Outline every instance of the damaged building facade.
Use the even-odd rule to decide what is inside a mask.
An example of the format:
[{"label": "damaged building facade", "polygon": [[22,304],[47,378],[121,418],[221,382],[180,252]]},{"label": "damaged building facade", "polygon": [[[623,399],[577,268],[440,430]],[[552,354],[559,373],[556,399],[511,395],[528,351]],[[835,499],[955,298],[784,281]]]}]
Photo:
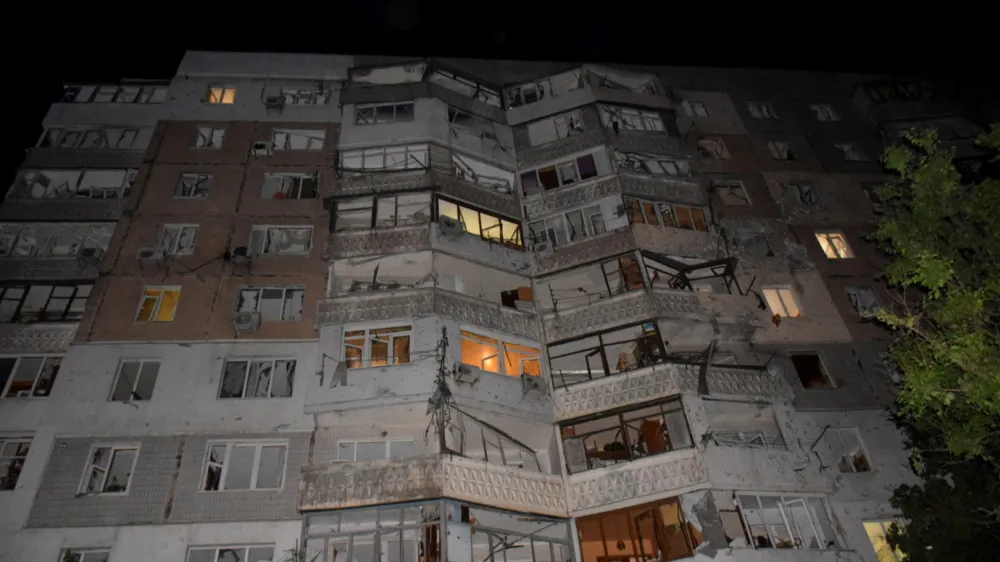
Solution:
[{"label": "damaged building facade", "polygon": [[878,209],[880,136],[899,132],[885,124],[933,116],[973,135],[977,125],[958,110],[898,98],[907,86],[865,76],[348,56],[188,52],[173,79],[159,84],[71,85],[45,118],[45,133],[28,155],[0,210],[2,282],[0,560],[249,562],[592,562],[648,560],[791,561],[896,560],[880,538],[896,516],[888,502],[893,486],[913,480],[904,446],[888,415],[898,377],[885,360],[886,335],[868,319],[886,297],[874,279],[879,257],[860,238]]}]

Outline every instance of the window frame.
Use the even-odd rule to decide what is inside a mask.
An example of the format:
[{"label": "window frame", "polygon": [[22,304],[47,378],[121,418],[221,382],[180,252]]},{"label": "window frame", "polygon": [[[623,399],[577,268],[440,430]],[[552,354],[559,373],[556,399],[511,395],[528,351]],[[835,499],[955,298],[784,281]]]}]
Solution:
[{"label": "window frame", "polygon": [[191,562],[191,552],[210,552],[212,556],[210,562],[219,562],[226,551],[234,551],[234,555],[239,560],[246,562],[259,562],[259,559],[249,559],[252,551],[256,550],[271,549],[271,554],[268,560],[275,560],[275,546],[272,542],[268,544],[235,544],[192,546],[188,546],[185,556],[184,562]]},{"label": "window frame", "polygon": [[[625,211],[631,224],[647,224],[655,226],[674,228],[710,233],[713,231],[709,213],[707,209],[699,206],[661,202],[629,196],[622,196],[626,208]],[[690,224],[694,227],[681,226],[677,214],[678,210],[684,210],[688,215]],[[695,217],[696,211],[701,213],[701,222],[706,228],[702,229],[696,228],[698,221]],[[651,207],[655,212],[653,216],[655,220],[651,220],[647,213]],[[636,211],[642,215],[643,221],[636,221]],[[671,224],[666,224],[665,215],[669,216]]]},{"label": "window frame", "polygon": [[[182,286],[178,285],[148,285],[143,287],[143,291],[134,318],[133,322],[156,323],[169,323],[175,320],[182,290]],[[164,298],[168,292],[176,291],[177,295],[174,305],[174,310],[169,320],[163,320],[153,319],[159,317],[162,307]],[[156,298],[156,302],[151,312],[149,319],[144,320],[140,318],[144,304],[147,298],[153,298],[147,294],[151,290],[161,292]]]},{"label": "window frame", "polygon": [[796,161],[800,160],[793,147],[793,144],[791,140],[772,140],[767,143],[769,152],[773,160],[778,161]]},{"label": "window frame", "polygon": [[[386,124],[405,122],[411,122],[415,120],[415,101],[409,101],[366,104],[359,104],[355,106],[354,111],[355,117],[354,124],[358,126],[362,126]],[[385,108],[391,106],[393,115],[391,120],[379,120],[379,108]],[[372,110],[372,121],[364,121],[361,112],[368,109]],[[400,112],[399,110],[401,106],[410,108],[408,117],[400,118]]]},{"label": "window frame", "polygon": [[869,162],[870,158],[864,152],[858,142],[843,142],[841,143],[834,143],[834,147],[841,151],[844,162]]},{"label": "window frame", "polygon": [[[161,226],[156,246],[165,256],[189,256],[194,254],[196,248],[199,225],[192,223],[168,223]],[[189,229],[193,229],[194,233],[190,247],[181,252],[180,243],[184,232]],[[176,236],[170,237],[168,233],[175,230],[177,231]],[[167,247],[167,242],[170,242],[170,248]]]},{"label": "window frame", "polygon": [[[196,126],[195,130],[195,134],[190,148],[200,150],[221,150],[225,141],[227,127],[221,126],[207,125],[209,126]],[[218,140],[216,144],[216,136],[218,133]]]},{"label": "window frame", "polygon": [[[872,318],[883,307],[874,286],[868,285],[845,285],[844,289],[847,294],[852,306],[860,318],[867,319]],[[861,306],[862,303],[859,295],[866,292],[869,293],[873,304],[871,312],[865,312],[865,308]]]},{"label": "window frame", "polygon": [[[207,199],[211,194],[214,182],[214,174],[210,173],[186,172],[180,174],[176,188],[172,197],[175,199]],[[184,195],[185,187],[189,188],[190,194]],[[204,183],[208,184],[206,188],[199,187]]]},{"label": "window frame", "polygon": [[[489,211],[484,210],[480,208],[440,194],[435,194],[433,202],[434,208],[434,218],[437,222],[443,215],[463,224],[466,233],[474,235],[486,241],[498,243],[524,252],[524,245],[523,226],[520,219],[515,219]],[[501,233],[499,238],[487,236],[483,229],[483,216],[496,219],[497,225],[486,228],[488,232],[497,227]],[[463,209],[467,209],[469,213],[476,213],[478,234],[470,229],[465,223]],[[454,205],[457,218],[442,214],[441,203]],[[514,231],[508,236],[505,232],[504,223],[514,225]]]},{"label": "window frame", "polygon": [[[824,497],[819,495],[785,494],[778,492],[764,492],[738,491],[735,495],[736,504],[739,515],[749,547],[754,549],[767,548],[793,548],[797,550],[813,551],[818,550],[837,550],[840,544],[828,503]],[[801,541],[802,537],[795,534],[793,530],[801,533],[797,524],[785,512],[785,506],[795,501],[801,501],[806,510],[813,533],[820,548],[807,548],[795,545],[796,540]],[[757,546],[751,527],[750,519],[746,512],[751,510],[756,511],[767,535],[768,546]],[[778,498],[777,505],[783,521],[779,524],[767,522],[763,514],[763,506],[762,497],[771,498]],[[810,506],[810,498],[815,498],[821,503],[826,520],[834,536],[826,537],[820,521],[816,519],[814,512],[815,507]],[[774,533],[774,528],[780,525],[784,527],[785,532],[791,539],[791,546],[783,547]],[[756,507],[744,506],[741,496],[751,496],[755,498],[757,503]]]},{"label": "window frame", "polygon": [[[394,459],[407,458],[406,456],[400,457],[395,457],[391,456],[392,448],[392,443],[408,443],[413,446],[413,452],[416,453],[416,440],[412,437],[387,437],[383,438],[350,438],[338,439],[336,442],[337,447],[335,457],[330,463],[363,462],[370,462],[357,460],[357,445],[361,443],[383,443],[385,446],[385,456],[379,459]],[[353,444],[354,459],[340,459],[339,457],[341,444]]]},{"label": "window frame", "polygon": [[602,125],[606,128],[611,127],[617,135],[622,131],[638,131],[652,133],[667,133],[662,114],[657,111],[626,106],[603,104],[598,104],[598,111]]},{"label": "window frame", "polygon": [[[251,357],[233,357],[223,360],[223,367],[218,390],[215,397],[220,400],[289,399],[294,396],[296,370],[298,366],[297,359],[290,357],[255,356]],[[259,396],[248,394],[250,378],[254,364],[254,363],[270,362],[271,374],[268,380],[268,386],[266,390],[266,396]],[[240,396],[222,396],[230,363],[245,363]],[[277,372],[277,366],[279,362],[291,363],[291,379],[289,383],[289,394],[285,396],[277,396],[273,395],[274,380]]]},{"label": "window frame", "polygon": [[[579,185],[592,179],[601,177],[597,156],[601,152],[600,150],[578,155],[569,159],[562,159],[553,163],[535,167],[531,169],[518,172],[517,179],[524,197],[528,197],[551,190],[563,188],[572,185]],[[594,174],[583,177],[579,161],[588,158],[593,164]],[[542,171],[551,170],[552,176],[556,178],[558,186],[546,186],[542,180]],[[573,181],[566,182],[561,171],[569,165],[573,166],[574,176]],[[529,175],[534,178],[535,189],[530,193],[526,191],[524,178]]]},{"label": "window frame", "polygon": [[[838,438],[836,442],[839,446],[839,451],[835,449],[834,454],[837,458],[839,472],[845,474],[876,472],[871,460],[871,456],[867,450],[859,427],[831,427],[830,431],[836,434]],[[855,458],[848,452],[847,447],[844,441],[843,433],[852,433],[856,439],[858,447],[854,454],[860,453],[863,458],[867,469],[863,470],[857,468],[854,462]],[[850,470],[844,470],[843,465],[850,466]]]},{"label": "window frame", "polygon": [[[62,259],[76,257],[82,249],[98,248],[106,253],[113,235],[115,223],[110,222],[0,222],[0,240],[6,237],[9,241],[9,247],[5,253],[0,253],[0,257],[10,257],[22,259]],[[20,255],[15,253],[22,239],[26,239],[25,230],[34,230],[34,242],[31,253]],[[64,244],[70,240],[68,229],[72,229],[72,242]],[[94,241],[105,243],[94,245]],[[39,234],[46,235],[43,239]]]},{"label": "window frame", "polygon": [[[91,562],[91,559],[87,556],[92,554],[105,556],[104,560],[110,559],[111,547],[83,547],[81,548],[64,548],[60,550],[58,561],[61,562],[68,560],[75,562]],[[72,555],[74,558],[70,558]]]},{"label": "window frame", "polygon": [[[434,203],[434,193],[430,191],[403,191],[386,193],[381,195],[373,194],[356,197],[352,197],[335,200],[334,207],[334,232],[350,232],[426,224],[432,223]],[[399,197],[426,195],[427,203],[426,219],[400,223],[399,208]],[[341,227],[343,216],[353,212],[359,214],[364,210],[368,211],[369,218],[368,225],[350,228]],[[390,199],[393,200],[392,206],[397,212],[393,214],[394,224],[390,225],[379,224],[379,201],[383,204]],[[367,199],[369,204],[366,208],[360,206],[355,208],[343,209],[343,202],[362,202]]]},{"label": "window frame", "polygon": [[[793,191],[799,204],[808,207],[814,207],[818,206],[820,202],[817,192],[816,185],[811,182],[796,182],[787,184],[789,188]],[[808,188],[807,190],[803,190],[804,187]]]},{"label": "window frame", "polygon": [[[347,370],[354,370],[372,368],[383,368],[400,365],[407,365],[414,362],[413,337],[413,324],[394,324],[393,325],[358,327],[352,329],[344,328],[341,339],[343,360]],[[376,332],[384,332],[388,335],[387,350],[384,364],[375,365],[372,356],[372,343],[375,339]],[[397,358],[395,352],[395,339],[408,338],[407,352],[405,358]],[[364,342],[361,347],[348,343],[348,338],[353,339],[364,338]],[[349,358],[348,349],[359,350],[360,355],[356,358]],[[355,366],[351,365],[356,362]]]},{"label": "window frame", "polygon": [[751,117],[755,119],[768,120],[778,120],[779,118],[771,102],[763,101],[747,101],[746,104],[747,110]]},{"label": "window frame", "polygon": [[[99,442],[91,445],[82,480],[79,487],[79,493],[84,495],[113,496],[124,496],[129,494],[135,475],[137,463],[141,452],[141,443],[137,442]],[[104,491],[108,484],[107,478],[111,471],[118,453],[124,451],[133,451],[134,455],[129,472],[129,476],[124,489],[119,491]],[[106,468],[102,468],[95,465],[94,456],[98,449],[110,449],[110,454]],[[104,475],[101,481],[100,491],[88,491],[89,482],[95,468],[102,471]]]},{"label": "window frame", "polygon": [[[262,314],[262,321],[269,322],[295,322],[300,321],[304,318],[306,285],[266,286],[251,285],[249,286],[242,286],[237,290],[236,309],[235,313],[244,312],[257,312]],[[281,314],[279,319],[266,318],[260,309],[264,298],[263,294],[265,290],[282,291],[281,302]],[[286,305],[289,301],[289,291],[301,291],[303,296],[303,308],[299,313],[299,318],[286,318],[287,311]],[[240,304],[242,297],[242,293],[247,291],[257,291],[256,306],[255,310],[240,310]]]},{"label": "window frame", "polygon": [[[481,333],[467,328],[460,329],[459,346],[460,352],[463,356],[459,359],[462,364],[475,368],[483,372],[512,377],[528,376],[541,377],[541,347],[538,348],[508,340],[503,337]],[[493,371],[483,366],[483,361],[478,365],[470,364],[464,362],[464,344],[467,340],[475,344],[488,345],[492,342],[496,343],[497,354],[493,356],[497,359],[497,370]],[[524,358],[517,359],[518,363],[512,372],[510,364],[512,355],[507,346],[524,349],[512,351],[517,356],[524,356]],[[525,366],[533,361],[537,366],[537,374],[529,373]],[[533,359],[530,352],[535,352]],[[489,340],[487,343],[481,340]]]},{"label": "window frame", "polygon": [[697,140],[695,144],[698,152],[702,159],[714,161],[727,160],[731,159],[731,153],[724,139],[720,137],[702,137]]},{"label": "window frame", "polygon": [[832,105],[823,103],[817,103],[808,105],[816,120],[820,122],[837,122],[841,121],[841,118]]},{"label": "window frame", "polygon": [[[685,100],[681,103],[687,116],[693,118],[706,118],[711,116],[707,108],[707,104],[703,101],[691,100]],[[698,108],[702,109],[700,114]]]},{"label": "window frame", "polygon": [[[396,144],[344,150],[338,152],[338,170],[341,175],[347,174],[351,177],[362,176],[374,173],[404,173],[418,171],[426,171],[430,169],[430,143],[411,143],[409,144]],[[396,154],[401,149],[403,167],[390,167],[386,164],[389,153]],[[365,162],[370,158],[375,158],[375,152],[380,152],[381,162],[381,167],[375,168],[365,168]],[[360,158],[361,168],[349,168],[345,166],[345,158],[355,159],[355,157]],[[417,154],[422,155],[422,160],[417,158]]]},{"label": "window frame", "polygon": [[[716,193],[723,205],[730,206],[739,206],[752,207],[753,203],[742,180],[711,180],[711,190]],[[747,202],[744,204],[727,202],[726,196],[721,193],[722,190],[727,190],[731,198]],[[742,194],[742,198],[738,195],[732,195],[737,187]]]},{"label": "window frame", "polygon": [[[56,282],[51,284],[26,282],[13,284],[0,284],[0,303],[17,301],[10,318],[5,320],[0,316],[0,323],[19,323],[78,322],[82,319],[86,309],[86,304],[93,292],[94,283],[80,283]],[[24,307],[33,287],[49,287],[48,294],[45,298],[45,304],[37,311],[37,317],[32,316],[27,318],[22,316]],[[49,308],[53,300],[65,300],[66,303],[61,313],[56,313],[54,318]],[[57,288],[73,288],[71,296],[53,296]],[[82,298],[83,305],[80,309],[78,314],[73,311],[73,305]],[[11,290],[22,290],[21,297],[9,297]],[[86,287],[86,295],[80,296],[79,293]]]},{"label": "window frame", "polygon": [[[310,200],[319,198],[320,186],[320,179],[319,172],[268,172],[263,175],[259,192],[260,199],[269,201],[280,200]],[[274,180],[276,179],[280,180],[280,186],[271,197],[265,197],[263,192],[269,180]],[[313,186],[312,197],[302,197],[303,185],[307,180],[312,180]],[[287,180],[292,180],[291,187],[295,195],[287,195],[279,197],[278,194],[284,194],[285,185]]]},{"label": "window frame", "polygon": [[[837,230],[831,230],[827,231],[815,231],[815,237],[822,251],[829,260],[855,259],[855,254],[848,241],[846,236],[843,231]],[[837,241],[839,241],[842,247],[838,246]]]},{"label": "window frame", "polygon": [[[206,446],[198,493],[234,492],[281,491],[287,482],[288,458],[290,445],[288,440],[280,439],[248,439],[238,440],[209,440]],[[254,447],[253,465],[250,474],[250,488],[226,489],[225,486],[229,470],[231,466],[232,450],[237,447]],[[268,447],[280,447],[284,449],[280,484],[276,487],[257,487],[263,448]],[[219,465],[220,471],[217,489],[208,489],[210,470],[213,465]],[[212,462],[211,457],[213,447],[223,445],[227,448],[222,462]]]},{"label": "window frame", "polygon": [[[19,398],[43,399],[50,396],[62,366],[64,355],[58,354],[39,354],[15,355],[0,355],[0,359],[15,359],[5,381],[0,389],[0,400]],[[12,397],[10,393],[19,367],[24,359],[42,359],[38,369],[34,374],[30,389],[26,390],[18,390]],[[46,373],[46,367],[50,367],[49,372],[48,385],[40,387],[43,373]],[[28,392],[24,397],[19,395],[24,392]]]},{"label": "window frame", "polygon": [[[533,248],[535,244],[548,243],[553,248],[571,244],[607,233],[607,222],[604,216],[603,210],[600,205],[595,203],[587,206],[560,212],[554,215],[547,216],[529,223],[529,238]],[[584,227],[582,234],[576,233],[569,214],[579,213]],[[594,222],[595,217],[600,217],[600,232],[598,232]],[[562,232],[561,238],[555,230],[561,226]],[[558,220],[561,225],[554,225],[550,223]],[[541,223],[541,230],[534,228]],[[551,232],[555,236],[550,236]]]},{"label": "window frame", "polygon": [[[31,447],[32,439],[29,435],[24,437],[0,437],[0,491],[10,491],[15,490]],[[11,454],[7,454],[8,447],[14,448]]]},{"label": "window frame", "polygon": [[[580,337],[550,343],[545,346],[545,353],[549,366],[549,374],[556,389],[565,388],[597,378],[615,376],[666,361],[666,348],[663,342],[663,335],[656,319],[651,319],[614,327]],[[616,371],[612,372],[612,359],[620,359],[608,357],[609,346],[624,343],[616,341],[606,343],[605,338],[631,328],[636,328],[640,329],[640,334],[631,340],[623,340],[634,342],[646,339],[650,336],[655,336],[656,348],[647,360],[646,364],[633,366],[629,364],[625,369],[619,369],[616,362]],[[600,369],[591,372],[588,365],[587,379],[567,383],[559,370],[553,368],[552,364],[554,360],[579,354],[587,352],[586,356],[598,355]],[[553,348],[589,339],[596,338],[596,345],[592,347],[576,349],[557,355],[552,355]]]},{"label": "window frame", "polygon": [[[274,151],[305,152],[320,152],[325,150],[327,132],[326,128],[276,128],[271,131],[271,145]],[[305,148],[292,148],[292,140],[294,136],[303,136],[306,140],[306,144]],[[279,135],[285,135],[284,142],[279,145]]]},{"label": "window frame", "polygon": [[[148,401],[152,399],[153,392],[147,397],[139,396],[136,391],[143,376],[147,364],[151,365],[155,363],[156,367],[152,375],[154,390],[162,365],[161,359],[157,358],[155,359],[124,359],[120,360],[113,379],[110,393],[108,399],[109,402],[117,402],[130,403],[134,401]],[[138,364],[136,371],[136,381],[128,381],[126,376],[125,381],[131,385],[128,397],[124,399],[115,399],[119,383],[122,380],[124,368],[126,364]]]},{"label": "window frame", "polygon": [[[792,286],[785,285],[783,286],[774,286],[762,287],[761,291],[763,299],[769,310],[773,316],[779,316],[783,318],[800,318],[804,316],[800,302]],[[782,306],[782,310],[779,311],[772,308],[772,302],[768,297],[768,291],[772,291],[774,295]],[[798,313],[794,315],[791,314],[792,310],[788,306],[789,299],[794,306],[794,311]]]},{"label": "window frame", "polygon": [[[273,256],[286,256],[299,257],[311,255],[314,248],[315,230],[313,225],[298,225],[254,224],[251,228],[247,246],[254,257]],[[309,229],[309,241],[305,250],[280,252],[276,251],[267,251],[267,247],[273,246],[273,242],[269,242],[271,236],[270,230],[304,230]],[[254,242],[255,238],[258,232],[263,232],[263,247],[259,251]]]},{"label": "window frame", "polygon": [[[296,106],[325,106],[329,104],[331,93],[330,88],[319,88],[315,89],[287,87],[282,87],[279,94],[285,105]],[[304,104],[303,100],[310,100]]]},{"label": "window frame", "polygon": [[206,95],[203,101],[207,104],[212,105],[234,105],[237,91],[236,86],[226,85],[220,85],[212,84],[207,87]]}]

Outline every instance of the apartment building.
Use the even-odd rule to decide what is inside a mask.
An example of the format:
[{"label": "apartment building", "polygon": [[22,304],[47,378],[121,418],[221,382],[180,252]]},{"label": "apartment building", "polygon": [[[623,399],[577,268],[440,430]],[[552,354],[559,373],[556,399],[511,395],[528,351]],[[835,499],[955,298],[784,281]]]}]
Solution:
[{"label": "apartment building", "polygon": [[978,130],[963,108],[927,101],[914,86],[866,76],[352,56],[188,52],[170,82],[66,86],[0,210],[0,319],[1,561],[370,561],[587,562],[637,560],[895,560],[879,537],[896,515],[887,502],[893,486],[913,480],[900,437],[887,416],[896,376],[885,360],[886,336],[868,317],[886,298],[874,278],[879,258],[860,237],[878,210],[880,135],[891,136],[921,118],[956,124],[956,143]]}]

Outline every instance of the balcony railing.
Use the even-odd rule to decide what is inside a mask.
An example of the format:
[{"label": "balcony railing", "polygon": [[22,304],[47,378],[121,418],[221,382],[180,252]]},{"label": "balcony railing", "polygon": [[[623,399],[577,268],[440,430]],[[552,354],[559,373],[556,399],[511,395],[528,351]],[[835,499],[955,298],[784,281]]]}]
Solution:
[{"label": "balcony railing", "polygon": [[575,515],[581,512],[604,510],[634,499],[650,496],[674,494],[689,491],[694,487],[708,484],[708,474],[700,452],[696,449],[688,449],[645,458],[624,464],[620,464],[575,474],[568,477],[570,509]]}]

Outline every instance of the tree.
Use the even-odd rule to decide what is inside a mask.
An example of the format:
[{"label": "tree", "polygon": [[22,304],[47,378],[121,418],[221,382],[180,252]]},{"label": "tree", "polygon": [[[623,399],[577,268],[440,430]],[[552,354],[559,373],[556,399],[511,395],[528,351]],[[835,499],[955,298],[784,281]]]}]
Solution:
[{"label": "tree", "polygon": [[[894,492],[893,504],[907,520],[907,528],[890,532],[890,543],[899,546],[912,562],[996,560],[1000,549],[1000,182],[992,178],[964,183],[953,163],[954,151],[941,148],[935,131],[915,131],[908,135],[906,144],[885,150],[884,164],[899,177],[879,191],[879,197],[887,212],[872,236],[889,257],[884,278],[900,292],[897,304],[878,315],[898,336],[890,351],[905,375],[899,398],[899,422],[909,438],[915,467],[924,480],[918,486],[902,486]],[[1000,124],[979,142],[989,150],[1000,151]]]}]

